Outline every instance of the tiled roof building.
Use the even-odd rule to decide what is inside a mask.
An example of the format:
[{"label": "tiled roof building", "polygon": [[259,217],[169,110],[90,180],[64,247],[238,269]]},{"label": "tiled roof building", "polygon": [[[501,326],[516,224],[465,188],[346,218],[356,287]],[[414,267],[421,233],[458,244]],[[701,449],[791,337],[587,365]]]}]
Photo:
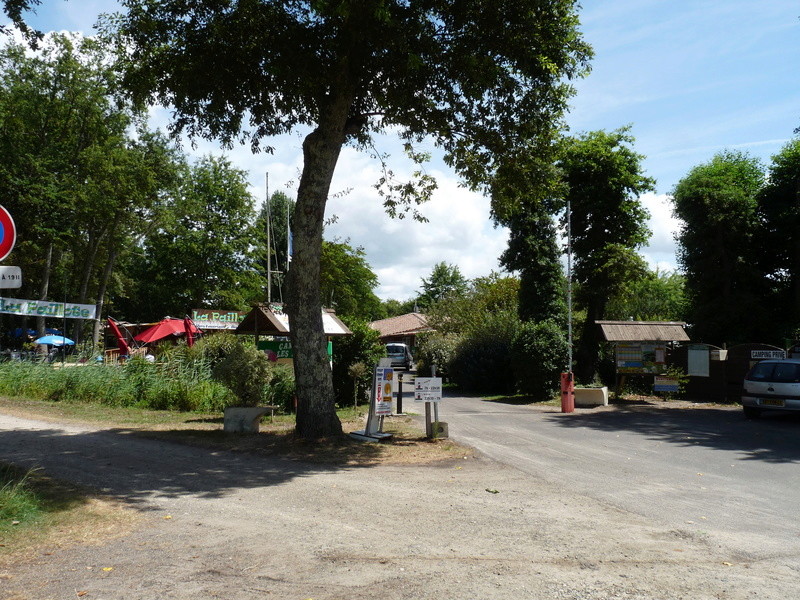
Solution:
[{"label": "tiled roof building", "polygon": [[382,342],[386,343],[391,342],[401,342],[413,347],[416,335],[421,332],[430,331],[425,315],[416,312],[371,322],[370,327],[378,331]]}]

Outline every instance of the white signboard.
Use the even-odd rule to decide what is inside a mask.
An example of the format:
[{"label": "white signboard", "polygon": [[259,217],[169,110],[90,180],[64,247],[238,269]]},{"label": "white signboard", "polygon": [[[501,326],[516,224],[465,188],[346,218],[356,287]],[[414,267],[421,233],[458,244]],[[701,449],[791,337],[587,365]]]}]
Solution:
[{"label": "white signboard", "polygon": [[414,398],[415,402],[440,402],[442,397],[442,379],[439,377],[417,377],[415,380],[415,393]]},{"label": "white signboard", "polygon": [[380,367],[376,369],[375,384],[375,416],[387,416],[392,414],[392,395],[394,375],[393,369]]},{"label": "white signboard", "polygon": [[691,376],[710,377],[710,354],[707,346],[699,345],[697,346],[690,346],[688,349],[688,356],[687,375]]},{"label": "white signboard", "polygon": [[751,350],[751,359],[756,359],[760,360],[767,359],[785,359],[786,355],[785,351],[781,350]]},{"label": "white signboard", "polygon": [[22,287],[22,272],[20,267],[14,266],[0,266],[0,289],[14,289]]}]

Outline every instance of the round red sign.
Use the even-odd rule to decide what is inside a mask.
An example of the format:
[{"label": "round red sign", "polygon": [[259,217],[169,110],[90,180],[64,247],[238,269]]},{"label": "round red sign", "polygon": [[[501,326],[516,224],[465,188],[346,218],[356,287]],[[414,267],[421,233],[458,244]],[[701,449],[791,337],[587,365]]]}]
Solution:
[{"label": "round red sign", "polygon": [[13,220],[10,214],[4,207],[0,206],[0,261],[4,260],[11,252],[16,242],[16,228]]}]

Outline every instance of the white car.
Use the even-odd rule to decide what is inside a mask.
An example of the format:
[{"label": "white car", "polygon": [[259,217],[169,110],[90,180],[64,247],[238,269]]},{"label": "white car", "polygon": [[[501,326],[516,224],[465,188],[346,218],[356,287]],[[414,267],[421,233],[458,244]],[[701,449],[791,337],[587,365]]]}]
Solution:
[{"label": "white car", "polygon": [[765,360],[758,363],[747,374],[744,381],[744,388],[741,400],[745,416],[749,418],[758,418],[764,410],[791,411],[800,411],[800,359],[784,359],[780,360]]},{"label": "white car", "polygon": [[405,343],[389,343],[385,345],[386,354],[391,360],[391,366],[394,368],[401,368],[410,371],[413,366],[413,357],[410,349]]}]

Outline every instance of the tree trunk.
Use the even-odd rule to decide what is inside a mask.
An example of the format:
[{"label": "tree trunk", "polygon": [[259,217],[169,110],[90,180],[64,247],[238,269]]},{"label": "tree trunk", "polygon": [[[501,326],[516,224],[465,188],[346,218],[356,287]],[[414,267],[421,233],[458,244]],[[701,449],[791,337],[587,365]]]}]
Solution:
[{"label": "tree trunk", "polygon": [[92,344],[92,348],[96,349],[99,341],[102,315],[104,304],[104,298],[109,280],[117,257],[117,251],[111,251],[100,282],[98,293],[98,297],[96,307],[96,317],[93,325]]},{"label": "tree trunk", "polygon": [[[39,300],[44,301],[46,300],[49,292],[49,283],[52,266],[53,248],[53,244],[52,243],[47,246],[45,259],[45,263],[42,275]],[[36,318],[37,337],[41,337],[45,335],[45,317],[40,316]],[[65,331],[63,335],[67,335]]]},{"label": "tree trunk", "polygon": [[342,97],[327,113],[327,117],[303,142],[304,166],[299,185],[294,215],[293,256],[288,278],[288,298],[287,311],[289,315],[294,361],[297,401],[296,434],[303,438],[310,439],[342,435],[342,426],[336,414],[331,371],[325,345],[320,294],[320,263],[325,207],[334,171],[345,137],[345,128],[350,101]]}]

